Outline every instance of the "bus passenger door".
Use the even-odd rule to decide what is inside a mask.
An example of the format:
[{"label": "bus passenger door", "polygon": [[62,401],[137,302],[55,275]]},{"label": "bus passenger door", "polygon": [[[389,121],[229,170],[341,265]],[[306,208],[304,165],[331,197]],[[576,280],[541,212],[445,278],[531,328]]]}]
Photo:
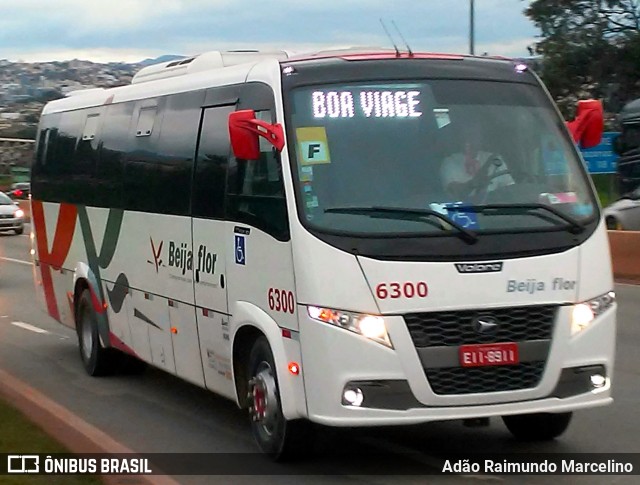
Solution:
[{"label": "bus passenger door", "polygon": [[235,394],[232,378],[230,338],[228,331],[229,318],[227,301],[225,251],[225,236],[227,224],[224,220],[224,194],[226,173],[230,148],[227,120],[230,113],[235,109],[235,105],[223,105],[203,109],[199,141],[196,159],[192,199],[193,271],[197,325],[206,387],[218,393],[233,398]]}]

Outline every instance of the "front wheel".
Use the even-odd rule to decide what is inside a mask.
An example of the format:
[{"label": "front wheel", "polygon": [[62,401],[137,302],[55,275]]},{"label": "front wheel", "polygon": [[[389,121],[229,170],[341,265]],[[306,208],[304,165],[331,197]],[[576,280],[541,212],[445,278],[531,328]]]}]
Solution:
[{"label": "front wheel", "polygon": [[103,348],[99,340],[97,316],[92,303],[90,291],[86,288],[81,294],[78,305],[76,322],[81,358],[86,371],[90,376],[103,376],[113,373],[115,356],[112,349]]},{"label": "front wheel", "polygon": [[509,430],[518,440],[525,441],[549,441],[559,436],[566,431],[570,423],[573,413],[569,412],[565,413],[541,413],[521,415],[503,416],[502,418],[506,426]]},{"label": "front wheel", "polygon": [[260,337],[255,342],[250,353],[248,364],[248,374],[249,378],[248,387],[249,412],[253,436],[261,450],[275,460],[281,461],[300,457],[308,447],[312,445],[311,432],[311,423],[304,420],[286,420],[282,411],[276,369],[272,353],[266,337]]},{"label": "front wheel", "polygon": [[20,235],[23,234],[24,230],[24,228],[23,227],[19,227],[21,228],[14,229],[14,231],[16,235]]}]

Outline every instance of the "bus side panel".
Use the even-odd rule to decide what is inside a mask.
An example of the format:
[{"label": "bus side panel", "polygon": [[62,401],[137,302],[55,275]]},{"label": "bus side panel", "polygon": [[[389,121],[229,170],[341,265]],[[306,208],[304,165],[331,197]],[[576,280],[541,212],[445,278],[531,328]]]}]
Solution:
[{"label": "bus side panel", "polygon": [[[269,341],[274,358],[282,397],[283,412],[289,420],[306,414],[303,386],[304,363],[300,361],[299,343],[297,339],[298,323],[298,307],[290,242],[281,242],[263,231],[241,224],[229,223],[226,234],[228,291],[229,309],[231,314],[230,331],[232,335],[236,333],[237,328],[243,325],[253,325],[262,330]],[[296,362],[301,366],[302,372],[296,376],[289,373],[287,366],[290,361]],[[282,329],[289,329],[290,338],[283,336]]]}]

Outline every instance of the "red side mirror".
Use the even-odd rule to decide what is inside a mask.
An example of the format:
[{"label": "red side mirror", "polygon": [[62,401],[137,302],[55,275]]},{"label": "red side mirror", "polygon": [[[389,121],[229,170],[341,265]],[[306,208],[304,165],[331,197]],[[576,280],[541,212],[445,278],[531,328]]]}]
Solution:
[{"label": "red side mirror", "polygon": [[277,150],[281,151],[284,146],[284,131],[280,123],[272,124],[256,119],[254,110],[241,110],[229,114],[229,131],[232,148],[235,157],[240,159],[253,160],[258,160],[260,156],[259,141],[258,136],[261,136],[269,141]]},{"label": "red side mirror", "polygon": [[590,148],[596,146],[601,142],[604,125],[603,108],[601,102],[596,100],[582,100],[578,102],[576,115],[575,119],[566,123],[570,131],[575,142],[579,144],[582,148]]}]

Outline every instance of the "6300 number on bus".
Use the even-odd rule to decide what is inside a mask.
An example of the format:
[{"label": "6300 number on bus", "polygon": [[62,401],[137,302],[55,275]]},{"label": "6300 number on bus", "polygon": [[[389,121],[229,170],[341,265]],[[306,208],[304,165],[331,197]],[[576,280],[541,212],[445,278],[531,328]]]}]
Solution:
[{"label": "6300 number on bus", "polygon": [[424,298],[428,296],[428,286],[426,282],[421,281],[416,283],[410,282],[400,283],[396,282],[386,283],[381,283],[376,286],[375,292],[378,299],[385,299],[389,298],[393,299],[397,299],[402,297],[407,298],[416,298],[414,297]]},{"label": "6300 number on bus", "polygon": [[268,300],[269,308],[274,311],[293,314],[295,307],[295,299],[293,293],[290,291],[273,288],[269,288],[268,293]]}]

